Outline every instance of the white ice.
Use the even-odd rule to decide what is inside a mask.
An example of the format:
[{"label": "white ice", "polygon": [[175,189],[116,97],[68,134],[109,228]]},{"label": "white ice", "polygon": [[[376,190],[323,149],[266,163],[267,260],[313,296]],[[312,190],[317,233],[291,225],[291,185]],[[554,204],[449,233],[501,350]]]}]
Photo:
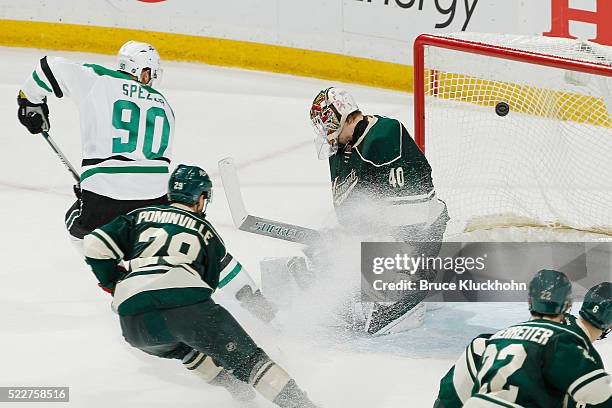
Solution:
[{"label": "white ice", "polygon": [[[19,88],[36,63],[48,51],[0,47],[0,124],[3,152],[0,162],[0,213],[4,233],[1,243],[3,263],[0,273],[0,386],[70,386],[71,403],[53,405],[90,408],[127,407],[238,407],[224,391],[206,385],[174,361],[157,359],[129,347],[122,339],[117,317],[111,312],[109,296],[98,289],[93,275],[69,242],[62,222],[65,211],[73,202],[71,178],[41,138],[29,134],[17,121],[15,100]],[[166,62],[162,90],[172,104],[177,117],[174,163],[196,163],[213,173],[217,194],[208,214],[233,253],[257,279],[260,258],[299,254],[298,245],[235,231],[216,171],[217,160],[232,155],[237,161],[248,209],[258,215],[317,228],[322,227],[332,211],[327,163],[316,160],[307,113],[315,92],[332,84],[326,81],[184,63]],[[238,316],[260,345],[295,377],[298,383],[325,407],[378,408],[431,407],[440,379],[471,337],[526,318],[525,304],[445,306],[428,314],[424,327],[405,334],[374,339],[308,324],[317,321],[307,317],[282,324],[280,330],[270,331],[245,315]],[[412,95],[352,85],[347,85],[365,111],[395,117],[412,129]],[[76,107],[69,101],[50,99],[52,136],[76,165],[81,160]],[[53,55],[112,66],[114,57],[49,51]],[[612,340],[598,343],[608,365],[612,364]],[[269,408],[270,404],[259,398],[254,406]]]}]

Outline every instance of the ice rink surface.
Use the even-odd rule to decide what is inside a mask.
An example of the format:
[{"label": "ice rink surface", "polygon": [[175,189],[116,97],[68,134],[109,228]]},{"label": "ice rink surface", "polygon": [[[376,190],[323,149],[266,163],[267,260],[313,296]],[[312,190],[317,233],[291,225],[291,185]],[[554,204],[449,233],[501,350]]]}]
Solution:
[{"label": "ice rink surface", "polygon": [[[2,241],[3,266],[0,270],[0,386],[70,386],[71,403],[53,406],[104,408],[113,407],[239,407],[224,391],[209,386],[182,368],[179,362],[154,358],[130,347],[122,340],[117,317],[110,311],[110,298],[97,288],[95,278],[67,238],[63,221],[64,213],[74,201],[71,178],[40,136],[30,135],[17,121],[15,100],[20,86],[46,51],[0,47],[0,125],[4,147],[0,164],[0,196],[4,235]],[[173,163],[198,164],[212,173],[216,196],[207,214],[234,255],[258,279],[260,258],[300,254],[300,246],[234,230],[217,171],[217,160],[230,155],[236,159],[248,209],[256,215],[317,228],[324,227],[331,217],[332,209],[327,163],[316,160],[308,117],[309,106],[317,91],[333,84],[327,81],[166,61],[161,89],[177,113]],[[237,316],[261,347],[288,370],[313,399],[325,407],[370,408],[430,407],[435,399],[439,380],[472,337],[527,318],[526,305],[448,305],[428,313],[425,326],[412,332],[375,339],[331,328],[320,318],[321,300],[312,298],[312,309],[304,299],[301,313],[281,315],[274,331],[241,314]],[[412,95],[351,85],[346,85],[365,112],[397,117],[412,129]],[[51,134],[76,166],[81,161],[77,109],[71,101],[50,99]],[[79,61],[114,66],[114,57],[50,51],[48,55],[60,55]],[[612,339],[597,344],[609,368],[612,363]],[[270,407],[268,403],[259,397],[251,407]]]}]

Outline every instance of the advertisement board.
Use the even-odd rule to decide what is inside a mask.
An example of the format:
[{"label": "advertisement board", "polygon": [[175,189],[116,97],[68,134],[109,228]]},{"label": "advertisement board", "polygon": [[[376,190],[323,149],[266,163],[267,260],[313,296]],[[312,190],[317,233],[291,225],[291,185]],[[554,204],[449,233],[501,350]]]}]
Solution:
[{"label": "advertisement board", "polygon": [[[355,76],[335,60],[327,65],[336,67],[329,73],[314,67],[300,71],[291,67],[327,62],[324,54],[313,56],[306,53],[293,53],[257,50],[257,54],[279,59],[273,64],[274,70],[257,62],[245,67],[244,60],[232,62],[233,41],[239,41],[242,49],[252,43],[299,50],[319,52],[399,65],[381,65],[379,70],[400,69],[412,66],[412,43],[419,34],[465,31],[544,35],[587,39],[612,46],[612,25],[605,23],[612,18],[612,3],[608,0],[303,0],[108,0],[104,1],[40,0],[23,0],[19,2],[0,0],[0,44],[24,46],[2,37],[13,38],[21,26],[2,24],[12,20],[136,30],[230,41],[219,46],[228,52],[221,62],[209,57],[195,58],[199,51],[189,46],[206,48],[206,44],[191,40],[179,41],[167,39],[166,49],[174,41],[176,50],[170,55],[185,55],[184,59],[223,65],[228,65],[290,73],[342,79],[353,81]],[[392,87],[372,79],[362,80],[356,82]],[[355,65],[355,60],[346,60],[345,66]],[[58,39],[53,48],[62,48]],[[405,89],[406,83],[394,87]],[[92,35],[99,35],[101,31],[93,31]],[[408,75],[404,69],[399,76]],[[44,41],[39,47],[46,48]]]}]

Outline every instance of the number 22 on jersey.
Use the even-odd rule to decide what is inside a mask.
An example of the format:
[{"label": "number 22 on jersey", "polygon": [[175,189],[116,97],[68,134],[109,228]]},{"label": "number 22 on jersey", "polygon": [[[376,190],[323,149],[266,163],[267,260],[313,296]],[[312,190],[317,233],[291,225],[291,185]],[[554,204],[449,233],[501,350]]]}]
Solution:
[{"label": "number 22 on jersey", "polygon": [[[508,378],[522,367],[525,361],[527,356],[525,348],[520,344],[513,344],[506,346],[499,350],[495,344],[490,344],[487,347],[483,356],[483,360],[482,366],[477,375],[481,387],[479,393],[486,393],[495,392],[501,397],[510,402],[515,402],[518,395],[519,390],[517,386],[507,385]],[[482,383],[483,379],[492,369],[497,369],[494,375],[488,382]],[[503,397],[500,392],[504,392]]]}]

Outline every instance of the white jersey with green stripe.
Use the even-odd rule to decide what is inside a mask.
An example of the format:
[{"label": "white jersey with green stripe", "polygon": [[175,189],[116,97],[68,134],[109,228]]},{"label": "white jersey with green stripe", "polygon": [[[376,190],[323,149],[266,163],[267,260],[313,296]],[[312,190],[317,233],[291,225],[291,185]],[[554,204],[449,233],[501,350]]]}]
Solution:
[{"label": "white jersey with green stripe", "polygon": [[78,64],[63,58],[53,57],[43,57],[23,86],[22,91],[31,103],[41,103],[44,97],[54,95],[59,98],[66,96],[74,100],[79,111],[82,151],[81,185],[83,189],[118,200],[140,200],[165,196],[169,174],[168,168],[171,160],[175,117],[170,105],[160,92],[135,80],[128,74],[92,64]]},{"label": "white jersey with green stripe", "polygon": [[[214,291],[221,288],[235,292],[247,285],[255,290],[255,284],[242,267],[227,251],[223,241],[217,232],[202,214],[190,211],[188,207],[176,203],[169,206],[146,207],[132,211],[95,230],[84,238],[84,253],[87,261],[102,286],[114,290],[113,309],[121,315],[131,315],[157,309],[184,306],[209,299]],[[118,263],[125,260],[129,267],[128,273],[118,271]]]}]

